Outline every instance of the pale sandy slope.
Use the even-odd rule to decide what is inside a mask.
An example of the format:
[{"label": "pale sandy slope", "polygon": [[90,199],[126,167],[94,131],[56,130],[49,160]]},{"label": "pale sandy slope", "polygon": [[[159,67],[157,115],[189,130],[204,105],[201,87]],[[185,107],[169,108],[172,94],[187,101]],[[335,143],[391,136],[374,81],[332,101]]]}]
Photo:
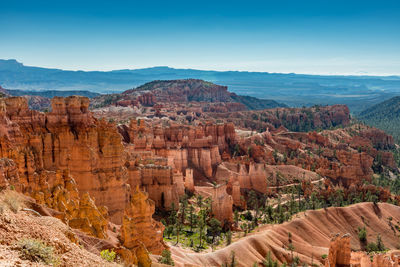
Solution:
[{"label": "pale sandy slope", "polygon": [[[291,221],[280,225],[268,226],[262,226],[253,233],[224,248],[214,252],[208,253],[188,253],[179,248],[173,247],[171,248],[176,265],[181,266],[185,265],[204,266],[221,266],[224,262],[228,261],[231,251],[234,251],[238,262],[238,266],[252,266],[254,262],[261,262],[266,255],[268,251],[272,251],[273,256],[281,262],[286,262],[291,260],[291,252],[287,250],[288,242],[288,232],[292,232],[292,238],[295,249],[294,256],[299,256],[301,262],[322,264],[322,260],[321,255],[328,254],[328,249],[331,237],[338,233],[343,234],[348,233],[352,236],[351,245],[353,250],[360,250],[360,243],[358,239],[357,226],[361,227],[365,225],[368,234],[367,238],[369,242],[375,242],[378,233],[381,234],[384,244],[387,248],[394,249],[398,249],[400,244],[399,232],[395,226],[400,226],[400,207],[384,203],[375,205],[372,203],[362,203],[342,208],[331,208],[312,211],[307,211]],[[392,217],[391,227],[389,221],[389,217]]]}]

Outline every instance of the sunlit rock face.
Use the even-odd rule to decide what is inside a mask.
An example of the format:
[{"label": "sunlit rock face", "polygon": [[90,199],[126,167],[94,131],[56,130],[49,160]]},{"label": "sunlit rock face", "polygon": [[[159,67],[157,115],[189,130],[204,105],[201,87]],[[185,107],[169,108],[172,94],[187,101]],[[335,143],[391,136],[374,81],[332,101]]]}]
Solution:
[{"label": "sunlit rock face", "polygon": [[87,192],[95,199],[97,206],[108,206],[111,220],[118,223],[122,222],[123,209],[125,198],[124,185],[127,180],[127,172],[124,166],[125,158],[121,137],[114,126],[94,118],[88,110],[89,100],[83,97],[69,97],[67,98],[53,98],[52,103],[52,112],[45,114],[29,110],[25,98],[5,98],[2,105],[5,109],[6,117],[2,125],[4,129],[2,137],[3,143],[1,153],[1,157],[8,157],[14,160],[18,167],[21,181],[20,188],[21,192],[32,192],[34,187],[35,175],[45,170],[51,171],[62,170],[68,170],[75,180],[80,194]]},{"label": "sunlit rock face", "polygon": [[166,247],[163,241],[163,233],[164,227],[162,223],[155,221],[152,217],[155,211],[155,206],[153,201],[149,199],[147,193],[140,191],[138,186],[132,193],[126,205],[121,231],[121,242],[123,246],[131,250],[135,250],[142,242],[149,251],[156,254],[160,254]]}]

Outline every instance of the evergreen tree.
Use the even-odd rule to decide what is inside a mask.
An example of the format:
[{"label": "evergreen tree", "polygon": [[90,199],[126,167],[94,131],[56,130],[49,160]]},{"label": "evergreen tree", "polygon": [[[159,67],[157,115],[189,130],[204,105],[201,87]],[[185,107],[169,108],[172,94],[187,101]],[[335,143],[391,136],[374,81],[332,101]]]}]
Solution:
[{"label": "evergreen tree", "polygon": [[200,209],[202,209],[203,203],[203,196],[202,195],[198,195],[196,201],[197,199],[197,205],[198,205]]},{"label": "evergreen tree", "polygon": [[382,241],[381,235],[379,234],[378,233],[377,240],[377,247],[379,251],[383,251],[386,250],[386,249]]},{"label": "evergreen tree", "polygon": [[272,258],[271,253],[269,250],[265,258],[265,259],[262,263],[264,267],[278,267],[278,263],[275,259],[275,262]]},{"label": "evergreen tree", "polygon": [[199,215],[198,225],[199,229],[199,239],[200,237],[199,244],[199,248],[200,248],[204,247],[202,246],[203,234],[205,226],[206,226],[204,217],[206,216],[204,210],[200,210]]},{"label": "evergreen tree", "polygon": [[189,214],[190,230],[192,233],[193,229],[193,228],[196,224],[196,217],[197,217],[195,213],[194,215],[194,209],[193,205],[190,205],[189,208]]},{"label": "evergreen tree", "polygon": [[234,212],[234,218],[235,226],[237,229],[239,222],[239,217],[240,217],[238,212],[236,209]]},{"label": "evergreen tree", "polygon": [[209,229],[210,232],[212,236],[212,244],[214,244],[215,238],[221,231],[221,223],[218,219],[214,218],[212,218],[209,223],[210,228]]},{"label": "evergreen tree", "polygon": [[165,250],[162,251],[161,260],[160,258],[160,263],[173,266],[175,265],[173,260],[171,256],[171,252],[170,251],[165,249]]},{"label": "evergreen tree", "polygon": [[177,219],[175,227],[176,229],[177,240],[176,241],[176,246],[179,242],[180,232],[182,228],[182,225],[179,219],[178,221]]},{"label": "evergreen tree", "polygon": [[188,203],[187,198],[189,197],[185,194],[183,194],[185,195],[180,198],[180,211],[181,215],[180,213],[181,224],[184,224],[185,222],[185,215]]},{"label": "evergreen tree", "polygon": [[232,241],[232,233],[230,229],[229,229],[227,233],[226,234],[226,239],[227,245],[230,245]]},{"label": "evergreen tree", "polygon": [[169,240],[171,235],[172,234],[174,229],[173,225],[169,225],[165,228],[165,232],[163,233],[166,233],[168,238]]}]

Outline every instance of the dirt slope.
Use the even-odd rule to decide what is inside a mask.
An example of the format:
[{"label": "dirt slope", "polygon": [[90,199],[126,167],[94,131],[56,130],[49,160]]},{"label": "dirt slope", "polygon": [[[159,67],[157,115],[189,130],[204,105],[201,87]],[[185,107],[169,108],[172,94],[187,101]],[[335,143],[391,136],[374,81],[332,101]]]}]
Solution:
[{"label": "dirt slope", "polygon": [[[353,250],[360,250],[360,243],[358,239],[357,228],[365,225],[368,234],[367,239],[368,242],[375,242],[378,233],[380,233],[385,246],[390,249],[397,249],[400,241],[398,237],[399,233],[395,226],[400,224],[400,207],[384,203],[380,203],[376,205],[372,203],[362,203],[342,208],[331,208],[305,212],[301,214],[296,218],[289,222],[280,225],[266,226],[258,228],[255,232],[223,249],[210,253],[199,254],[193,253],[188,253],[178,248],[172,247],[172,251],[174,259],[177,265],[192,264],[196,266],[219,266],[228,260],[232,250],[234,251],[238,262],[238,266],[252,266],[254,262],[261,262],[270,250],[272,255],[281,262],[286,262],[291,260],[291,252],[287,249],[288,245],[288,232],[292,233],[293,244],[295,248],[294,255],[299,257],[301,262],[323,264],[322,255],[328,253],[328,249],[331,238],[338,233],[344,234],[348,232],[351,236],[351,246]],[[389,217],[392,217],[391,227],[389,221]]]},{"label": "dirt slope", "polygon": [[26,197],[14,191],[4,191],[0,193],[0,266],[50,266],[39,260],[35,262],[25,259],[21,251],[20,244],[21,240],[34,240],[39,241],[53,248],[54,251],[45,255],[53,255],[57,266],[74,266],[78,267],[89,266],[120,266],[120,265],[104,261],[97,252],[97,254],[92,253],[84,249],[84,244],[78,235],[69,227],[56,218],[49,216],[42,216],[29,208],[25,201]]}]

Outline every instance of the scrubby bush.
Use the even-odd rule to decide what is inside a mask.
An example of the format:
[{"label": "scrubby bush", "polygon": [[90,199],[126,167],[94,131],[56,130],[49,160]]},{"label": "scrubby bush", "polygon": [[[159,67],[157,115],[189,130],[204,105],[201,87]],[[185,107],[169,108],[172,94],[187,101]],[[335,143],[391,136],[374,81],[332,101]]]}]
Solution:
[{"label": "scrubby bush", "polygon": [[366,248],[367,252],[381,252],[386,250],[386,249],[381,238],[380,234],[379,233],[377,237],[377,241],[375,244],[374,242],[368,243],[367,247]]},{"label": "scrubby bush", "polygon": [[160,261],[160,263],[173,266],[175,265],[173,260],[171,256],[171,252],[168,250],[163,250]]},{"label": "scrubby bush", "polygon": [[368,243],[366,248],[367,252],[374,252],[378,251],[378,247],[377,247],[376,243],[372,242],[370,243]]},{"label": "scrubby bush", "polygon": [[366,242],[367,233],[366,230],[365,225],[363,228],[359,227],[358,228],[358,236],[360,241],[362,242]]},{"label": "scrubby bush", "polygon": [[116,254],[114,251],[106,249],[107,250],[103,250],[100,252],[101,258],[102,258],[107,261],[109,262],[113,262],[115,260]]},{"label": "scrubby bush", "polygon": [[54,248],[50,246],[47,246],[46,244],[39,240],[33,239],[22,239],[22,240],[18,242],[18,250],[19,248],[21,254],[21,258],[24,259],[34,262],[43,262],[46,264],[52,265],[54,266],[58,265],[58,260],[56,256],[55,258],[54,252]]}]

